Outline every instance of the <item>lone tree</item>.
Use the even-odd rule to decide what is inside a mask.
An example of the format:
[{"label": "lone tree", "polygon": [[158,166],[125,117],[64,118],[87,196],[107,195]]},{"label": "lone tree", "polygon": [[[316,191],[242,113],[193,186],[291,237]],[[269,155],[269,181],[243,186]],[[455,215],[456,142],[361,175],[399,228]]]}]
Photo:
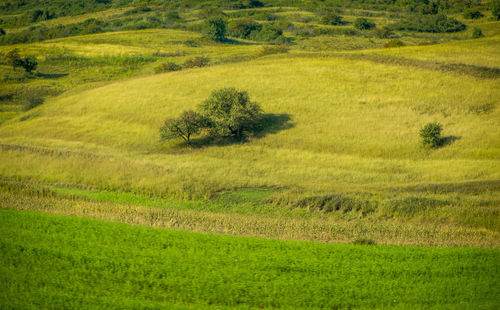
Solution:
[{"label": "lone tree", "polygon": [[198,113],[191,110],[187,110],[182,113],[179,118],[174,118],[165,120],[164,125],[160,129],[160,135],[162,140],[166,140],[175,139],[180,137],[185,141],[187,145],[191,145],[191,139],[192,135],[198,134],[206,126],[206,122],[204,118]]},{"label": "lone tree", "polygon": [[420,135],[422,139],[422,143],[424,147],[427,147],[436,148],[441,145],[442,138],[441,137],[442,126],[438,123],[433,122],[435,123],[429,123],[424,126],[420,131]]},{"label": "lone tree", "polygon": [[6,61],[10,66],[11,64],[14,70],[18,67],[21,66],[22,62],[22,61],[21,57],[19,53],[19,49],[15,48],[15,49],[9,51],[5,56]]},{"label": "lone tree", "polygon": [[5,57],[8,64],[12,65],[12,66],[15,71],[17,67],[23,67],[27,73],[29,73],[36,69],[36,68],[38,64],[36,57],[32,56],[28,56],[22,59],[19,53],[19,51],[17,48],[8,52]]},{"label": "lone tree", "polygon": [[212,92],[208,99],[203,102],[199,107],[201,113],[209,122],[210,128],[213,134],[220,136],[233,136],[239,138],[243,137],[244,132],[256,130],[258,122],[262,115],[261,108],[257,103],[250,101],[249,94],[245,91],[239,91],[234,88],[223,88]]},{"label": "lone tree", "polygon": [[206,21],[204,25],[202,30],[205,37],[211,40],[213,40],[218,42],[222,42],[226,40],[227,23],[225,19],[221,16],[216,16],[212,17],[209,17]]},{"label": "lone tree", "polygon": [[0,27],[0,36],[6,35],[6,34],[5,30]]}]

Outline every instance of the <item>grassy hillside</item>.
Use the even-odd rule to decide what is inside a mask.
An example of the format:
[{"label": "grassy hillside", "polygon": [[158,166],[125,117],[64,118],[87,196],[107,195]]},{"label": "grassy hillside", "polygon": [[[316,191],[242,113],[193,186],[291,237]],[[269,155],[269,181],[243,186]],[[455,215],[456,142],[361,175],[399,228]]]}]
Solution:
[{"label": "grassy hillside", "polygon": [[35,309],[40,308],[64,309],[69,308],[102,309],[160,309],[250,309],[279,307],[294,309],[304,308],[325,309],[337,308],[384,309],[458,307],[492,309],[498,307],[498,251],[483,249],[445,249],[387,246],[339,245],[299,242],[288,242],[206,235],[155,229],[81,219],[58,217],[36,213],[0,210],[0,245],[3,254],[0,258],[0,303],[7,308]]},{"label": "grassy hillside", "polygon": [[[290,210],[303,210],[293,216],[304,217],[308,210],[343,219],[396,219],[402,223],[446,224],[452,227],[466,227],[498,234],[498,191],[500,144],[498,97],[498,69],[495,55],[498,37],[436,46],[400,48],[359,53],[306,54],[293,51],[284,55],[272,55],[242,62],[221,63],[206,67],[134,78],[98,87],[69,92],[4,123],[0,128],[0,142],[3,150],[0,174],[7,179],[33,180],[42,184],[65,184],[71,188],[91,188],[98,191],[124,192],[173,200],[213,201],[225,193],[265,190],[266,195],[256,199],[251,195],[224,202],[218,212],[226,210],[241,213],[252,204],[266,207],[249,209],[259,213],[288,214]],[[165,118],[176,117],[182,110],[193,108],[207,98],[211,91],[222,87],[234,87],[247,90],[252,98],[262,105],[268,123],[264,131],[244,142],[211,141],[201,136],[194,138],[194,148],[184,147],[181,140],[161,144],[158,130]],[[147,31],[77,37],[62,40],[68,49],[73,44],[84,44],[94,55],[126,45],[128,55],[136,48],[142,56],[161,47],[154,35],[159,34],[172,41],[160,51],[167,53],[179,48],[187,55],[196,55],[195,47],[184,47],[181,42],[192,37],[186,32],[169,30]],[[205,45],[202,50],[216,60],[235,55],[254,57],[262,45]],[[419,129],[432,120],[444,125],[445,146],[429,151],[420,145]],[[166,56],[180,63],[188,56]],[[59,43],[55,41],[31,46],[43,46]],[[448,55],[459,54],[451,63]]]}]

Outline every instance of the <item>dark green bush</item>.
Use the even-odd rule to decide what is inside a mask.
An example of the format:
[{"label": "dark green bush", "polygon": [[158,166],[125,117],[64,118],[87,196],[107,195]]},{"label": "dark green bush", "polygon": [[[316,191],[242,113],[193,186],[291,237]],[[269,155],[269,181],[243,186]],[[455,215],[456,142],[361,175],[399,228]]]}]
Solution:
[{"label": "dark green bush", "polygon": [[461,31],[466,29],[466,25],[459,21],[453,18],[447,16],[443,14],[439,14],[437,15],[416,15],[403,20],[401,20],[394,25],[395,29],[400,30],[405,30],[421,32],[441,33],[452,32],[456,32]]},{"label": "dark green bush", "polygon": [[433,122],[426,124],[420,131],[420,136],[422,139],[422,143],[424,147],[436,148],[440,146],[442,140],[441,135],[442,127],[439,123]]},{"label": "dark green bush", "polygon": [[484,36],[481,29],[479,28],[474,28],[472,34],[472,38],[480,38]]},{"label": "dark green bush", "polygon": [[341,16],[337,14],[332,12],[328,12],[328,13],[321,17],[320,21],[322,24],[329,25],[339,25],[343,24],[342,18]]},{"label": "dark green bush", "polygon": [[155,73],[160,73],[164,72],[177,71],[182,69],[182,67],[180,65],[173,62],[166,62],[168,63],[164,63],[154,68]]},{"label": "dark green bush", "polygon": [[375,28],[375,23],[371,22],[365,18],[357,18],[354,22],[353,24],[356,29],[361,30],[369,30]]},{"label": "dark green bush", "polygon": [[5,30],[0,27],[0,36],[2,36],[6,34]]},{"label": "dark green bush", "polygon": [[203,56],[196,56],[196,57],[188,59],[183,63],[182,67],[185,68],[203,67],[207,65],[210,61],[210,58]]},{"label": "dark green bush", "polygon": [[225,19],[221,16],[214,16],[216,17],[211,17],[207,19],[202,28],[203,35],[208,39],[219,42],[222,42],[226,40],[227,23]]},{"label": "dark green bush", "polygon": [[228,31],[229,35],[236,37],[244,38],[247,39],[253,31],[259,31],[262,29],[262,25],[254,21],[253,19],[247,18],[248,19],[243,19],[234,21],[229,24],[228,27]]},{"label": "dark green bush", "polygon": [[263,25],[261,30],[251,32],[249,38],[253,40],[258,41],[271,42],[284,43],[287,41],[283,34],[283,30],[275,23],[270,23],[272,24],[267,24]]},{"label": "dark green bush", "polygon": [[470,9],[465,12],[464,11],[463,17],[467,19],[478,19],[484,16],[480,11],[472,9]]},{"label": "dark green bush", "polygon": [[31,14],[31,21],[34,22],[48,20],[52,19],[56,17],[56,14],[46,9],[43,10],[37,9]]}]

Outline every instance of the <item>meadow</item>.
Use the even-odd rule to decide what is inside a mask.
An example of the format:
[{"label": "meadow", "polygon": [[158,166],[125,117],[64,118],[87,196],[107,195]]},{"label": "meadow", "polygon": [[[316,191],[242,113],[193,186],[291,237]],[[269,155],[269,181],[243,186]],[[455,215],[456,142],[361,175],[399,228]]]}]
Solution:
[{"label": "meadow", "polygon": [[163,230],[83,219],[60,217],[29,212],[0,210],[0,245],[3,254],[0,258],[0,276],[7,281],[0,281],[0,302],[7,308],[37,309],[41,308],[62,309],[71,308],[106,309],[204,309],[311,308],[317,309],[348,308],[368,309],[441,308],[471,307],[482,309],[498,307],[498,251],[486,249],[447,249],[389,246],[341,245],[291,241],[287,242],[239,237],[206,235],[180,231]]},{"label": "meadow", "polygon": [[[307,1],[284,2],[267,0],[262,7],[257,2],[231,1],[215,4],[211,1],[151,2],[139,5],[128,1],[70,1],[64,7],[56,0],[42,12],[43,20],[33,20],[37,1],[0,5],[0,26],[6,33],[0,39],[0,239],[0,309],[44,308],[248,309],[259,308],[398,308],[457,308],[498,309],[498,255],[500,227],[500,61],[500,23],[490,14],[489,3],[443,4],[438,14],[446,14],[449,24],[464,24],[464,31],[424,32],[414,18],[435,18],[417,11],[433,9],[416,1],[406,5],[386,2],[325,0],[316,7]],[[184,110],[195,109],[215,90],[230,87],[246,91],[262,108],[259,130],[246,135],[243,139],[212,137],[205,131],[193,136],[190,147],[182,139],[160,140],[160,128],[166,119],[177,118]],[[256,24],[263,29],[245,37],[234,35],[219,43],[203,35],[205,19],[223,15],[231,31],[238,22]],[[443,126],[439,148],[423,147],[419,130],[432,121]],[[33,74],[11,65],[5,56],[16,47],[22,56],[34,55],[39,63]],[[354,23],[361,17],[377,24],[374,29],[357,29]],[[342,22],[334,25],[323,22],[326,14],[341,14]],[[466,10],[478,10],[484,15],[474,19],[465,18]],[[417,30],[401,29],[411,21]],[[482,36],[473,38],[479,27]]]}]

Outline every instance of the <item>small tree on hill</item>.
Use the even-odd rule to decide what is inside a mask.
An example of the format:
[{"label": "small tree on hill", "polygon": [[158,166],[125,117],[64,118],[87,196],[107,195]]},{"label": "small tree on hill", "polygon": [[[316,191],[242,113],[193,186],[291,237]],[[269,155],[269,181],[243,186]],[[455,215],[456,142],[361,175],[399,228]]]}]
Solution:
[{"label": "small tree on hill", "polygon": [[420,135],[422,139],[422,143],[424,147],[428,147],[435,148],[441,145],[442,138],[441,137],[442,126],[438,123],[433,122],[435,123],[429,123],[424,126],[420,131]]},{"label": "small tree on hill", "polygon": [[5,30],[0,27],[0,36],[2,36],[6,34]]},{"label": "small tree on hill", "polygon": [[15,48],[17,49],[10,50],[5,56],[6,62],[13,67],[14,71],[16,68],[16,67],[20,67],[22,63],[22,61],[21,57],[19,53],[19,49]]},{"label": "small tree on hill", "polygon": [[30,73],[37,68],[38,62],[35,56],[29,56],[22,59],[21,65],[25,70],[28,73]]},{"label": "small tree on hill", "polygon": [[216,16],[214,17],[209,17],[203,26],[203,33],[206,38],[219,42],[222,42],[226,40],[227,23],[225,19],[221,16]]},{"label": "small tree on hill", "polygon": [[202,103],[199,108],[203,116],[210,122],[210,126],[213,134],[221,136],[233,136],[238,138],[242,137],[245,131],[250,131],[255,130],[261,115],[261,108],[257,103],[250,101],[249,94],[245,91],[239,91],[234,88],[224,88],[213,91],[207,100]]},{"label": "small tree on hill", "polygon": [[365,18],[357,18],[354,22],[354,26],[356,29],[363,30],[369,30],[375,28],[375,23],[371,22]]},{"label": "small tree on hill", "polygon": [[185,141],[187,145],[191,145],[191,137],[196,134],[200,133],[201,130],[206,126],[206,122],[204,118],[198,113],[192,110],[188,110],[183,112],[178,118],[174,118],[165,120],[164,125],[160,129],[160,135],[162,140],[167,140],[172,139],[181,138]]}]

